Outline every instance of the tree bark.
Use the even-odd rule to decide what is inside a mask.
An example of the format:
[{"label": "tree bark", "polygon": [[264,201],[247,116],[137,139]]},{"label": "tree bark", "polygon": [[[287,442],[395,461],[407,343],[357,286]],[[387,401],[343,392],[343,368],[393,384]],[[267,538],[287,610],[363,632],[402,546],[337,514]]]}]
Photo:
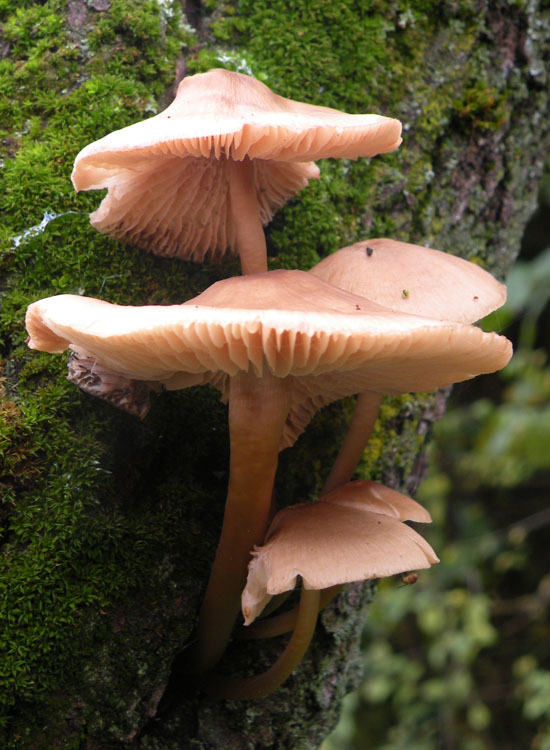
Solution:
[{"label": "tree bark", "polygon": [[[186,684],[185,659],[220,528],[227,478],[227,412],[208,387],[152,395],[152,408],[144,421],[122,412],[67,383],[64,357],[27,352],[23,322],[26,304],[48,294],[74,292],[132,304],[181,302],[238,269],[236,260],[204,266],[151,256],[101,236],[90,227],[86,215],[100,203],[97,195],[74,196],[68,176],[78,149],[114,129],[155,113],[169,102],[180,76],[223,65],[261,77],[276,93],[350,111],[377,111],[404,121],[404,143],[397,153],[371,160],[322,162],[320,182],[310,186],[275,217],[267,232],[270,267],[309,267],[329,252],[360,239],[386,235],[452,252],[478,262],[502,278],[518,251],[523,228],[534,208],[536,188],[550,145],[549,67],[550,5],[546,0],[510,3],[484,0],[450,2],[293,2],[187,3],[182,12],[175,4],[126,0],[48,0],[44,2],[4,3],[1,17],[3,194],[2,319],[0,521],[5,660],[0,668],[0,736],[4,747],[170,750],[316,749],[337,721],[341,698],[361,680],[360,634],[373,586],[350,585],[323,614],[306,661],[281,689],[268,698],[250,702],[213,701]],[[443,414],[446,393],[387,399],[360,472],[411,493],[422,477],[424,449],[432,422]],[[282,505],[308,500],[318,492],[343,437],[351,401],[319,412],[295,447],[281,454],[276,493]],[[254,673],[270,666],[285,643],[283,638],[263,643],[235,643],[222,669]]]}]

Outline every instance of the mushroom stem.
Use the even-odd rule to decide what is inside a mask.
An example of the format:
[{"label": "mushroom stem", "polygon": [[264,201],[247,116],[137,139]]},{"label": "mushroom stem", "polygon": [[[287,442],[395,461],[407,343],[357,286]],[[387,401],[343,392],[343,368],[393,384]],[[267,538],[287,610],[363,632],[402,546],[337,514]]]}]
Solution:
[{"label": "mushroom stem", "polygon": [[371,435],[378,416],[383,394],[372,392],[363,392],[358,395],[353,416],[343,444],[320,493],[321,496],[350,481]]},{"label": "mushroom stem", "polygon": [[228,159],[227,164],[231,210],[235,223],[237,236],[236,243],[241,261],[241,268],[243,275],[267,272],[267,251],[264,231],[260,216],[260,212],[254,182],[252,161],[246,157],[241,161]]},{"label": "mushroom stem", "polygon": [[260,698],[269,694],[279,687],[290,675],[303,658],[308,648],[315,629],[319,607],[319,591],[302,588],[299,609],[295,627],[288,645],[270,669],[263,673],[250,678],[234,678],[217,675],[210,675],[204,682],[202,687],[208,694],[218,698],[235,699],[247,699]]},{"label": "mushroom stem", "polygon": [[198,673],[209,671],[223,654],[240,608],[240,596],[246,582],[247,570],[251,549],[262,543],[270,518],[272,491],[278,460],[279,442],[288,412],[287,380],[265,373],[261,378],[249,373],[240,373],[230,379],[229,390],[230,473],[227,499],[221,535],[199,618],[195,662]]},{"label": "mushroom stem", "polygon": [[[298,616],[299,607],[295,607],[290,610],[262,620],[257,620],[250,625],[239,629],[237,637],[243,640],[252,640],[275,637],[292,631],[296,624]],[[319,611],[325,608],[340,591],[343,585],[338,584],[325,589],[320,590]]]}]

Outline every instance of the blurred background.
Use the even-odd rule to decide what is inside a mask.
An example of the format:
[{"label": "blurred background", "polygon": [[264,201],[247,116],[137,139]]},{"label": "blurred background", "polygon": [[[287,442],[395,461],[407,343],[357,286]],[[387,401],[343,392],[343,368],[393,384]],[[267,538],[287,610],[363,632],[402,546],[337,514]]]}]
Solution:
[{"label": "blurred background", "polygon": [[550,373],[550,163],[540,186],[538,208],[525,230],[520,256],[507,278],[508,304],[481,323],[484,329],[503,333],[514,342],[515,354],[506,370],[454,387],[445,417],[436,426],[429,456],[430,469],[415,498],[429,508],[435,523],[420,530],[440,555],[441,564],[421,573],[415,585],[406,585],[394,578],[382,581],[365,626],[363,648],[365,679],[361,689],[347,697],[340,724],[322,746],[322,750],[550,750]]}]

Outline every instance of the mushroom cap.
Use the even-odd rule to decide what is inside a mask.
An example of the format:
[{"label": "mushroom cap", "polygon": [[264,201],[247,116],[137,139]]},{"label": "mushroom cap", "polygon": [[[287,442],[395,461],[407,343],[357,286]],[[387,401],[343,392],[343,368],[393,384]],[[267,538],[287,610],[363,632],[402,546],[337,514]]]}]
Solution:
[{"label": "mushroom cap", "polygon": [[167,109],[151,118],[114,132],[87,146],[76,157],[72,178],[76,190],[108,188],[109,193],[91,218],[92,225],[102,232],[111,234],[162,255],[174,255],[195,260],[235,251],[235,236],[230,207],[227,160],[253,159],[253,182],[262,222],[266,225],[275,211],[320,172],[311,161],[318,158],[371,156],[393,150],[399,146],[401,126],[398,120],[377,115],[350,115],[333,109],[296,102],[277,95],[261,82],[242,74],[218,69],[186,78],[180,83],[175,99]]},{"label": "mushroom cap", "polygon": [[[426,568],[439,561],[431,546],[416,532],[396,517],[394,505],[384,507],[384,502],[371,494],[374,487],[364,485],[353,490],[359,502],[352,504],[336,501],[327,502],[328,495],[316,502],[294,505],[277,513],[267,533],[265,544],[253,550],[246,586],[242,595],[242,607],[246,625],[250,624],[259,614],[272,596],[293,589],[298,575],[302,577],[304,587],[310,589],[322,589],[349,582],[384,577],[412,570]],[[406,507],[410,502],[412,514],[417,514],[416,503],[401,495],[403,512],[407,516]],[[348,484],[329,493],[334,496],[341,490],[346,495]],[[378,509],[375,513],[370,509],[372,505]]]},{"label": "mushroom cap", "polygon": [[245,158],[300,162],[333,157],[358,158],[395,150],[401,144],[401,124],[397,119],[371,114],[350,114],[326,107],[297,102],[275,94],[264,84],[250,76],[221,69],[184,78],[179,85],[174,101],[162,112],[148,119],[111,133],[84,148],[76,158],[73,182],[77,190],[105,187],[105,183],[118,167],[133,167],[137,159],[158,156],[228,157],[238,161]]},{"label": "mushroom cap", "polygon": [[462,323],[472,323],[505,304],[507,288],[486,271],[473,263],[440,251],[390,239],[381,238],[363,241],[336,251],[311,269],[310,273],[352,293],[362,296],[393,310]]},{"label": "mushroom cap", "polygon": [[62,295],[41,300],[29,306],[26,319],[30,347],[57,353],[69,347],[83,356],[90,356],[109,368],[131,379],[157,381],[172,389],[208,381],[223,391],[227,377],[250,370],[260,377],[265,368],[277,377],[289,377],[290,411],[282,447],[291,444],[317,408],[336,399],[367,390],[385,393],[431,390],[504,367],[511,355],[511,344],[506,338],[476,328],[392,311],[326,283],[306,272],[282,270],[222,280],[183,305],[134,307],[114,305],[107,302],[74,295]]},{"label": "mushroom cap", "polygon": [[431,523],[431,517],[428,511],[421,505],[407,496],[378,482],[370,480],[357,480],[341,486],[322,496],[322,501],[342,506],[379,513],[404,521]]}]

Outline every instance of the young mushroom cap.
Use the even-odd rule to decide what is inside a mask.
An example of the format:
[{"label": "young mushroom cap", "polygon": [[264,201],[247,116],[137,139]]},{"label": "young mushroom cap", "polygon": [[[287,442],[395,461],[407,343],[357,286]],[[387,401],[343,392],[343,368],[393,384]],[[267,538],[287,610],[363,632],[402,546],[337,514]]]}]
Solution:
[{"label": "young mushroom cap", "polygon": [[506,297],[506,287],[495,279],[492,275],[475,264],[444,252],[390,239],[380,238],[363,241],[336,251],[311,269],[310,273],[350,292],[367,298],[393,310],[462,323],[473,323],[504,304]]},{"label": "young mushroom cap", "polygon": [[383,499],[388,488],[373,482],[355,482],[332,491],[317,502],[295,505],[281,511],[274,517],[262,546],[255,548],[249,567],[247,583],[241,598],[243,615],[247,626],[258,616],[272,596],[295,588],[297,576],[301,576],[305,589],[323,589],[349,582],[389,576],[411,570],[426,568],[439,561],[431,546],[418,534],[402,521],[418,517],[420,505],[398,492],[389,491],[392,502],[387,504]]},{"label": "young mushroom cap", "polygon": [[[114,132],[87,146],[76,157],[72,178],[76,191],[107,188],[109,192],[96,212],[91,215],[91,224],[99,230],[156,253],[200,261],[207,257],[216,258],[227,252],[242,253],[241,245],[251,242],[261,243],[258,227],[267,224],[276,210],[320,172],[312,160],[331,157],[357,158],[392,151],[400,145],[401,124],[397,120],[377,115],[352,115],[328,108],[293,101],[277,95],[261,82],[249,76],[224,70],[212,71],[184,78],[171,105],[156,116]],[[250,238],[242,237],[241,223],[249,225]],[[252,272],[268,270],[255,263]]]}]

